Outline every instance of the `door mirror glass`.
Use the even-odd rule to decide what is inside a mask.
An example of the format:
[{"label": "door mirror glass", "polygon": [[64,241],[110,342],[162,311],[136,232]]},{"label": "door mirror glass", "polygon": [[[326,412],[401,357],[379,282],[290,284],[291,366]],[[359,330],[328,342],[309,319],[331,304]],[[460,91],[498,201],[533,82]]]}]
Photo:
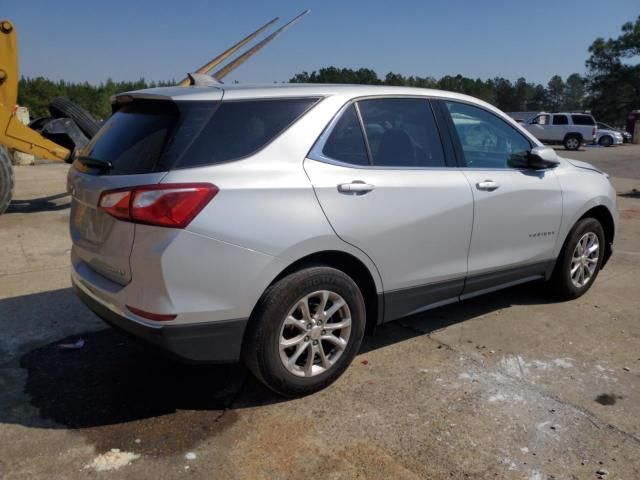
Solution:
[{"label": "door mirror glass", "polygon": [[557,155],[554,149],[550,147],[535,147],[528,153],[528,168],[538,170],[543,169],[554,168],[560,163]]}]

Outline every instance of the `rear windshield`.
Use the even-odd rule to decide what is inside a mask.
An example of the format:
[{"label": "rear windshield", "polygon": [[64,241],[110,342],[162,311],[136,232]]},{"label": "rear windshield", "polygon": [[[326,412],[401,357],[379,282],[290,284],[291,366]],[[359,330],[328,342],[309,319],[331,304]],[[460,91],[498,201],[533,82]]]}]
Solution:
[{"label": "rear windshield", "polygon": [[147,173],[215,164],[241,159],[252,155],[272,141],[316,103],[319,99],[306,97],[278,99],[219,102],[201,102],[137,101],[119,108],[80,154],[99,160],[110,161],[114,167],[98,173],[113,175]]},{"label": "rear windshield", "polygon": [[592,116],[588,115],[572,115],[572,119],[574,124],[577,125],[596,125],[595,121]]},{"label": "rear windshield", "polygon": [[168,139],[178,121],[179,113],[174,104],[170,102],[140,102],[124,105],[114,114],[110,118],[80,154],[100,160],[110,161],[113,166],[112,170],[101,172],[112,174],[130,174],[151,172],[155,170]]}]

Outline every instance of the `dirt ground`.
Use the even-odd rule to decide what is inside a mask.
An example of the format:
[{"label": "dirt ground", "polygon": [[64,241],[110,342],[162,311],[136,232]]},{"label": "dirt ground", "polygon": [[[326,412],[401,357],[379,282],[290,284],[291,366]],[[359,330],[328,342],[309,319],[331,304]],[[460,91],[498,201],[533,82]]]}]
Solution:
[{"label": "dirt ground", "polygon": [[[66,164],[16,168],[17,190],[9,211],[0,221],[0,479],[44,478],[258,478],[281,479],[309,478],[550,479],[640,479],[640,250],[640,195],[640,145],[610,148],[587,148],[570,156],[591,162],[610,173],[617,191],[621,221],[613,257],[588,294],[572,302],[556,303],[539,283],[524,285],[383,326],[369,339],[347,373],[329,389],[307,398],[285,401],[272,395],[252,379],[241,365],[189,368],[164,359],[108,328],[75,299],[69,280],[68,197],[65,192]],[[82,349],[63,351],[57,345],[84,339]]]}]

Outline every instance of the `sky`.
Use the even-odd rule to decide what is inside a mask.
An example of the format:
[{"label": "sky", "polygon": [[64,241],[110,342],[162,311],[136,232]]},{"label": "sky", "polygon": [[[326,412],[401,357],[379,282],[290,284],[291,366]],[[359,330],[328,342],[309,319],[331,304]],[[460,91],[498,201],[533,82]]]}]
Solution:
[{"label": "sky", "polygon": [[640,0],[405,0],[302,0],[276,0],[220,2],[199,0],[41,0],[2,0],[1,16],[14,22],[18,31],[20,74],[29,77],[43,76],[55,80],[100,82],[110,78],[117,80],[178,80],[274,17],[279,16],[281,24],[308,8],[313,12],[224,79],[225,82],[261,83],[288,80],[296,73],[330,66],[374,69],[382,78],[389,71],[409,75],[441,77],[455,74],[484,79],[499,76],[514,80],[520,77],[544,85],[554,73],[565,78],[573,72],[584,73],[589,46],[596,37],[616,37],[623,23],[635,20],[640,13]]}]

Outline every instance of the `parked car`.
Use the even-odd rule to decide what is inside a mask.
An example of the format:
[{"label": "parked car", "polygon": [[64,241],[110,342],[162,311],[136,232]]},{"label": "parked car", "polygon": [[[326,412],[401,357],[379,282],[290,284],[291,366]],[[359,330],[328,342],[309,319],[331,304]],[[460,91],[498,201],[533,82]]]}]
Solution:
[{"label": "parked car", "polygon": [[578,113],[548,113],[542,112],[523,123],[522,126],[542,142],[550,144],[563,144],[567,150],[577,150],[584,143],[593,143],[596,139],[597,130],[595,120],[590,114]]},{"label": "parked car", "polygon": [[115,96],[113,115],[75,159],[69,174],[72,283],[81,300],[108,323],[191,362],[233,362],[243,359],[255,376],[279,394],[294,396],[317,391],[336,380],[355,357],[365,333],[379,324],[505,287],[534,280],[547,280],[560,298],[577,298],[589,289],[610,255],[617,221],[615,192],[605,174],[587,163],[561,158],[503,113],[483,101],[457,93],[397,87],[305,85],[272,85],[263,88],[233,85],[182,87],[143,90]]},{"label": "parked car", "polygon": [[597,128],[596,143],[602,146],[607,147],[613,145],[617,145],[630,142],[632,137],[631,135],[618,129],[616,129],[602,122],[597,122]]}]

